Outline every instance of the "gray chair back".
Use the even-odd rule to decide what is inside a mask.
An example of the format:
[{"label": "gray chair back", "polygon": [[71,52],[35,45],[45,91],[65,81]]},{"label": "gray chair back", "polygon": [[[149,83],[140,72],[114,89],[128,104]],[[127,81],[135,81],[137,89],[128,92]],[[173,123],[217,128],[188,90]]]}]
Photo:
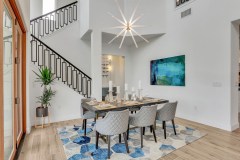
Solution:
[{"label": "gray chair back", "polygon": [[129,117],[129,110],[126,110],[122,111],[112,111],[108,112],[104,118],[96,121],[96,129],[100,134],[107,135],[116,135],[121,134],[127,131],[128,127]]},{"label": "gray chair back", "polygon": [[135,126],[141,127],[145,127],[153,125],[155,122],[157,109],[157,105],[153,105],[151,106],[145,106],[141,107],[141,109],[133,116],[134,117],[130,119],[131,122],[129,123]]},{"label": "gray chair back", "polygon": [[87,101],[88,102],[89,102],[95,99],[96,98],[85,98],[81,99],[81,106],[80,110],[81,108],[81,112],[83,115],[89,110],[87,110],[84,108],[83,107]]},{"label": "gray chair back", "polygon": [[171,102],[173,103],[168,103],[163,106],[162,108],[157,111],[157,118],[155,119],[162,121],[169,121],[174,119],[175,117],[177,106],[178,102]]}]

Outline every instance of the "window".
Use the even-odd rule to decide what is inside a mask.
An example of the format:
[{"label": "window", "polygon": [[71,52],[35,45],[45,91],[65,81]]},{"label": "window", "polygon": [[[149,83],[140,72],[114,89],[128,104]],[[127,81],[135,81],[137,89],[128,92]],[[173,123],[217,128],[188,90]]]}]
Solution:
[{"label": "window", "polygon": [[55,10],[55,0],[43,0],[43,14],[49,13],[50,12],[54,10]]},{"label": "window", "polygon": [[185,3],[191,1],[189,0],[176,0],[176,7],[180,6]]}]

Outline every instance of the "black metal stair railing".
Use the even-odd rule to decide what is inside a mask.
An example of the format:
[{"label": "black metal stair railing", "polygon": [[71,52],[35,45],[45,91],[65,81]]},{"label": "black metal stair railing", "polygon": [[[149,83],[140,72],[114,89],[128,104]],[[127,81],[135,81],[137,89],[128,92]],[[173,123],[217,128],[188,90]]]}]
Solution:
[{"label": "black metal stair railing", "polygon": [[38,38],[41,38],[54,32],[62,28],[75,21],[77,21],[77,4],[78,2],[77,1],[70,4],[60,8],[48,13],[33,19],[30,22],[30,30],[33,35]]},{"label": "black metal stair railing", "polygon": [[55,74],[57,79],[67,85],[74,90],[85,97],[90,97],[91,95],[91,78],[86,74],[80,70],[75,66],[43,42],[38,38],[32,34],[31,37],[31,60],[32,62],[40,67],[46,67],[50,68],[53,73]]}]

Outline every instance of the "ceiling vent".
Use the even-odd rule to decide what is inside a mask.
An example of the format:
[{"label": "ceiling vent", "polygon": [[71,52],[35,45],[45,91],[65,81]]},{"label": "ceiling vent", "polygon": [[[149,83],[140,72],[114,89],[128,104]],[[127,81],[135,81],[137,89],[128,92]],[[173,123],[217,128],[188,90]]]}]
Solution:
[{"label": "ceiling vent", "polygon": [[181,18],[183,18],[187,16],[191,15],[192,11],[191,12],[191,8],[186,10],[182,12],[181,13]]}]

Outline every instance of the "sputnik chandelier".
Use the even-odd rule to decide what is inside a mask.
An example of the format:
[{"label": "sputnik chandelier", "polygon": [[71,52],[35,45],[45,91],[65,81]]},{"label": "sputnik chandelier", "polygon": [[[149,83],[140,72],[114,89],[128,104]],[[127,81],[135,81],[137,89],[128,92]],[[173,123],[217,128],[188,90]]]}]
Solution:
[{"label": "sputnik chandelier", "polygon": [[128,33],[130,34],[134,43],[137,49],[138,47],[137,43],[134,37],[134,34],[138,36],[146,42],[148,43],[149,41],[146,39],[135,30],[135,28],[141,28],[145,26],[141,25],[136,25],[136,21],[137,22],[141,19],[143,15],[141,15],[135,18],[135,15],[139,5],[140,0],[138,2],[134,10],[133,11],[131,16],[129,20],[128,21],[122,10],[118,2],[118,0],[115,0],[116,4],[121,15],[122,19],[120,19],[113,15],[112,13],[108,12],[109,15],[116,20],[122,25],[120,26],[112,27],[112,29],[123,29],[107,44],[111,44],[114,40],[118,38],[118,37],[123,35],[119,48],[121,48],[127,34]]}]

